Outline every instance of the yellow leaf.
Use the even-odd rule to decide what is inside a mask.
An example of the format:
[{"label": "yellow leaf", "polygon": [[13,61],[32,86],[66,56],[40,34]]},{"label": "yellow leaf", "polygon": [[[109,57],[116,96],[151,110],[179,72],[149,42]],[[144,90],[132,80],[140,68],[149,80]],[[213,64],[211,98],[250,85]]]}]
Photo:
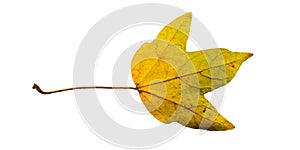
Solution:
[{"label": "yellow leaf", "polygon": [[187,127],[198,129],[217,130],[226,130],[233,129],[234,125],[218,113],[216,109],[204,96],[204,94],[225,85],[232,80],[242,63],[253,55],[250,53],[233,52],[223,48],[218,48],[192,52],[186,52],[186,44],[190,28],[192,17],[191,13],[186,13],[173,21],[164,27],[155,40],[150,43],[144,43],[136,53],[132,60],[132,69],[131,71],[133,79],[142,101],[147,109],[155,118],[164,123],[177,122]]}]

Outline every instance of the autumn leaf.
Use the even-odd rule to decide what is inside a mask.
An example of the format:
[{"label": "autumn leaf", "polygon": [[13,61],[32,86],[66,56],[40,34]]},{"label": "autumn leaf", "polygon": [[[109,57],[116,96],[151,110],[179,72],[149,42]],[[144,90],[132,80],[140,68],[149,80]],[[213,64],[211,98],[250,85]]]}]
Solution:
[{"label": "autumn leaf", "polygon": [[218,130],[226,130],[233,129],[234,125],[217,112],[216,108],[204,97],[204,94],[225,85],[232,80],[242,63],[253,55],[249,53],[232,52],[223,48],[218,48],[192,52],[186,52],[186,45],[190,28],[192,17],[191,13],[187,13],[179,17],[163,28],[155,40],[150,43],[143,44],[133,57],[132,62],[132,77],[139,93],[141,99],[147,109],[155,118],[164,123],[168,123],[177,122],[187,127],[197,129]]},{"label": "autumn leaf", "polygon": [[253,55],[252,53],[233,52],[224,48],[219,48],[190,52],[186,52],[186,45],[188,38],[192,17],[191,13],[186,13],[173,21],[162,29],[155,40],[150,43],[144,43],[139,49],[134,56],[131,63],[131,69],[132,77],[136,87],[115,87],[99,86],[77,87],[63,89],[47,92],[43,91],[36,83],[32,87],[42,94],[49,94],[77,89],[88,89],[92,88],[107,89],[130,89],[138,91],[142,101],[149,112],[158,120],[164,123],[169,123],[176,122],[188,127],[196,129],[202,129],[220,131],[233,129],[234,125],[221,115],[213,105],[205,98],[204,94],[225,85],[231,81],[237,72],[243,62]]}]

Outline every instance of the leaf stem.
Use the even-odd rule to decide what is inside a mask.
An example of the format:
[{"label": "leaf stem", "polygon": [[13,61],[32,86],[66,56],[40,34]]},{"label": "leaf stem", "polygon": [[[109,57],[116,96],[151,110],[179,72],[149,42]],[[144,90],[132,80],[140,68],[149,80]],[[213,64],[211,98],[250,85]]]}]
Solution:
[{"label": "leaf stem", "polygon": [[39,93],[44,94],[49,94],[61,92],[72,90],[81,89],[129,89],[138,90],[138,88],[134,87],[115,87],[99,86],[89,86],[75,87],[62,89],[50,91],[43,91],[38,85],[34,83],[33,87],[32,88],[37,90]]}]

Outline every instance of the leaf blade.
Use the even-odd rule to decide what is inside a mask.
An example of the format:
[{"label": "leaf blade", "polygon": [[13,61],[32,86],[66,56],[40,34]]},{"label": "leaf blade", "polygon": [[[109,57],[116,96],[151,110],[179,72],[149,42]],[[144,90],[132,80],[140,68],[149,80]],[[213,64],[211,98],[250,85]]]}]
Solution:
[{"label": "leaf blade", "polygon": [[[234,77],[242,63],[253,55],[248,53],[233,52],[229,50],[222,48],[211,49],[193,52],[186,52],[186,43],[189,35],[182,32],[189,32],[190,28],[191,14],[188,13],[179,17],[162,29],[157,38],[150,43],[143,44],[133,57],[131,73],[143,103],[149,112],[158,120],[165,123],[177,122],[187,127],[221,131],[233,129],[234,125],[224,118],[204,96],[204,94],[229,83]],[[180,28],[180,25],[186,25],[184,29]],[[176,34],[181,35],[176,37]]]}]

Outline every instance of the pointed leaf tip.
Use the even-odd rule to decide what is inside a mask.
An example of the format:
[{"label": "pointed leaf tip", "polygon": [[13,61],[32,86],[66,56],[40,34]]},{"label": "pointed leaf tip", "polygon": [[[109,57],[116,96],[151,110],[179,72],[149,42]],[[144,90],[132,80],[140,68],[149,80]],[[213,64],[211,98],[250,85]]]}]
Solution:
[{"label": "pointed leaf tip", "polygon": [[186,13],[181,16],[180,16],[164,27],[160,32],[157,37],[157,39],[162,40],[166,42],[169,42],[175,45],[184,51],[186,50],[186,45],[188,38],[190,30],[190,27],[192,19],[192,14],[193,13],[189,12],[187,13]]},{"label": "pointed leaf tip", "polygon": [[248,54],[251,58],[254,54],[252,53],[248,53]]},{"label": "pointed leaf tip", "polygon": [[223,115],[218,114],[218,116],[216,116],[215,120],[212,125],[208,128],[208,130],[213,131],[222,131],[231,130],[235,128],[235,127],[232,123],[222,116]]},{"label": "pointed leaf tip", "polygon": [[240,53],[243,55],[241,56],[243,61],[245,61],[254,55],[252,54],[254,53],[244,52]]},{"label": "pointed leaf tip", "polygon": [[192,12],[187,12],[186,14],[191,16],[192,14]]}]

